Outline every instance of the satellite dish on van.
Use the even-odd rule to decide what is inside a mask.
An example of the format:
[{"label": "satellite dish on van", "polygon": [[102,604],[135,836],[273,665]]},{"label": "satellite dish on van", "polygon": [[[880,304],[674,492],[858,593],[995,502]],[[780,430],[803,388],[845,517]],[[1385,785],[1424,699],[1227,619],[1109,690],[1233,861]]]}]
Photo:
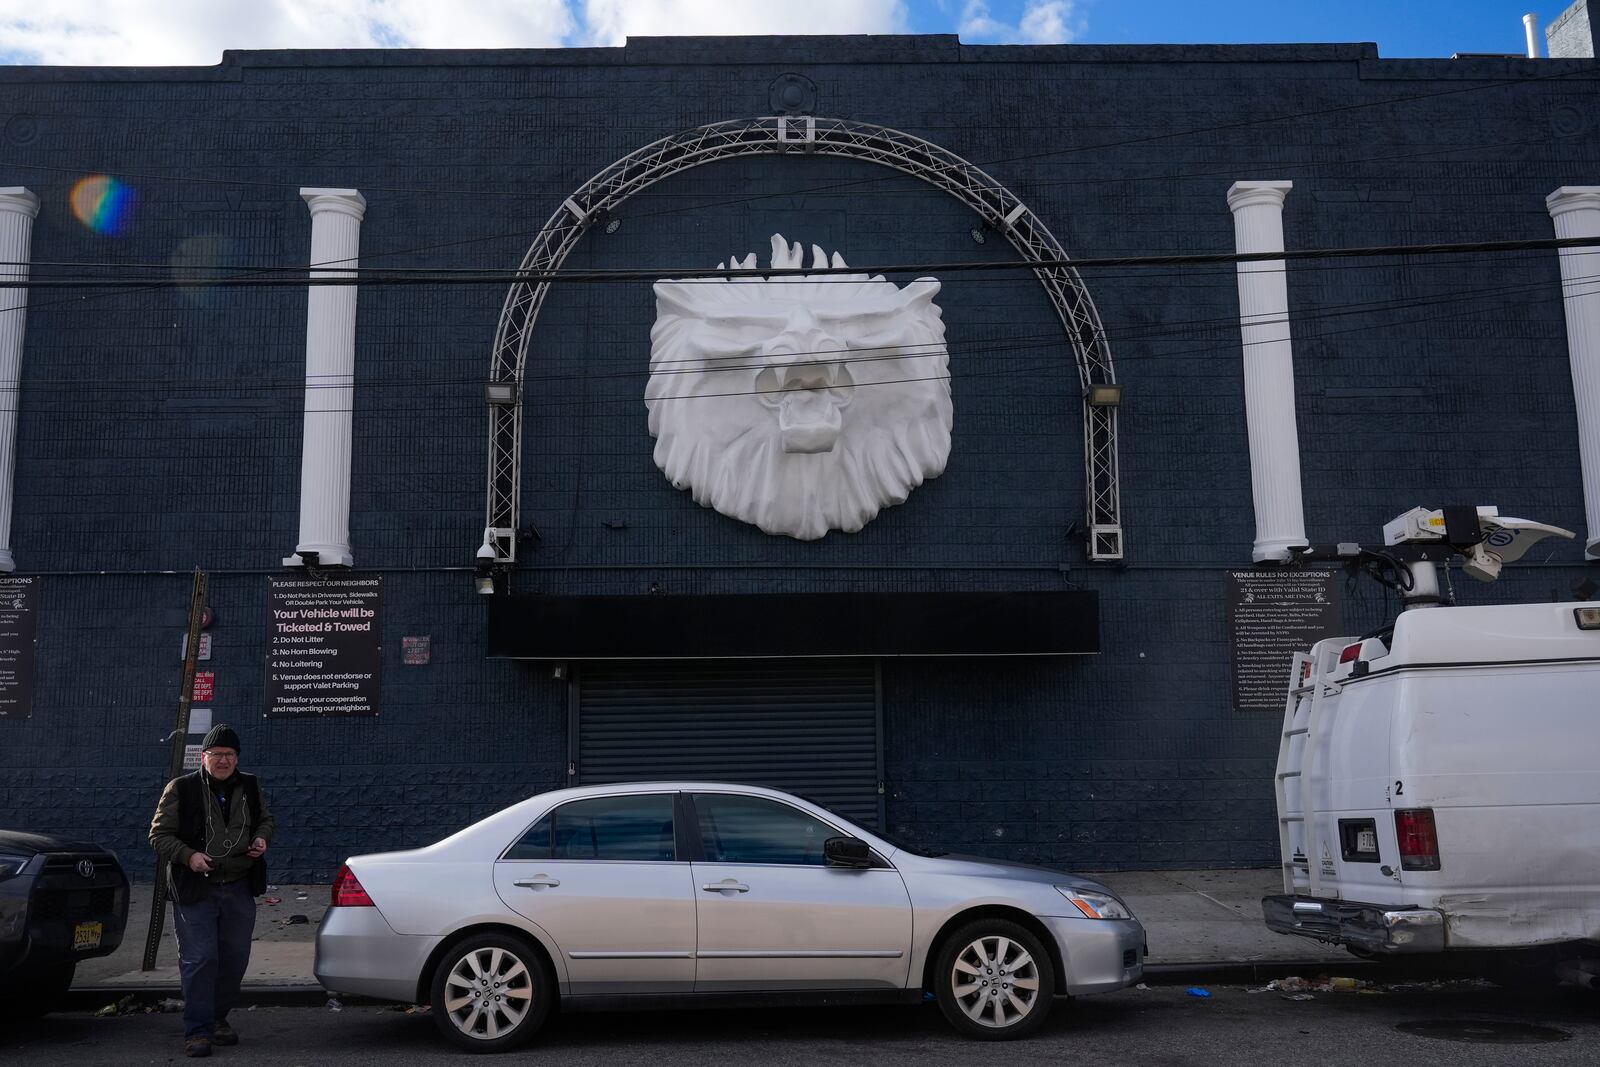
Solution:
[{"label": "satellite dish on van", "polygon": [[[1383,527],[1387,546],[1447,543],[1463,557],[1463,569],[1470,577],[1487,582],[1498,579],[1502,564],[1518,560],[1537,542],[1552,535],[1568,539],[1576,537],[1572,531],[1539,522],[1500,515],[1496,507],[1479,505],[1475,508],[1426,509],[1418,506],[1392,520]],[[1424,558],[1408,564],[1412,582],[1405,594],[1406,607],[1433,606],[1451,602],[1439,593],[1435,563]]]},{"label": "satellite dish on van", "polygon": [[1574,532],[1566,529],[1529,520],[1497,515],[1490,517],[1480,517],[1480,523],[1486,535],[1483,544],[1484,549],[1502,562],[1513,562],[1521,558],[1531,546],[1550,535],[1572,540],[1575,536]]}]

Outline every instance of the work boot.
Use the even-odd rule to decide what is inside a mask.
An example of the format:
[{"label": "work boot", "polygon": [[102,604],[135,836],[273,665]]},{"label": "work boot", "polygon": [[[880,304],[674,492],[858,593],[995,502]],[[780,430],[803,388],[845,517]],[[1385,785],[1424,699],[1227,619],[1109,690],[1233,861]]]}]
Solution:
[{"label": "work boot", "polygon": [[233,1046],[239,1043],[238,1035],[225,1020],[217,1020],[214,1024],[213,1032],[211,1036],[211,1044],[218,1046]]},{"label": "work boot", "polygon": [[212,1052],[212,1039],[202,1033],[185,1038],[185,1056],[190,1057],[209,1057]]}]

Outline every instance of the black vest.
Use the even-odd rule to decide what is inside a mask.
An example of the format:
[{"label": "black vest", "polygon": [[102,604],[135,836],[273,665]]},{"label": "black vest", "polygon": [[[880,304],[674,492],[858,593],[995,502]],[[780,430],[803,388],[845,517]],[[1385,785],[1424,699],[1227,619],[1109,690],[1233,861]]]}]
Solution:
[{"label": "black vest", "polygon": [[[197,770],[176,779],[179,824],[177,837],[188,847],[201,852],[205,852],[205,785],[202,772]],[[191,904],[205,899],[209,884],[204,875],[194,872],[185,864],[174,862],[169,865],[168,877],[170,894],[180,903]],[[236,771],[240,790],[249,806],[251,818],[257,821],[250,826],[250,839],[255,837],[261,813],[259,782],[255,775]],[[267,873],[264,857],[256,857],[246,878],[253,897],[265,893]]]}]

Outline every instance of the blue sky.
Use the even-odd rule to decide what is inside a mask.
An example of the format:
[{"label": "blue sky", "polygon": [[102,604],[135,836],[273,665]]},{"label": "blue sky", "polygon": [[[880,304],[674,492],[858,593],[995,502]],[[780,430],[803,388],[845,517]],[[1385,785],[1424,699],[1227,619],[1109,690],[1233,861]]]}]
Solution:
[{"label": "blue sky", "polygon": [[1536,6],[1477,0],[1278,0],[1269,3],[1208,0],[0,0],[0,63],[208,65],[218,63],[223,49],[394,47],[547,47],[621,44],[629,35],[792,33],[958,33],[967,43],[1277,43],[1374,41],[1386,57],[1447,57],[1453,52],[1521,53],[1525,45],[1520,15],[1532,9],[1545,26],[1565,9],[1565,2]]},{"label": "blue sky", "polygon": [[[1280,0],[1264,3],[1219,2],[1212,0],[1081,0],[1073,5],[1085,25],[1081,43],[1281,43],[1370,41],[1379,43],[1380,54],[1390,57],[1447,57],[1454,52],[1523,52],[1524,46],[1523,13],[1539,14],[1541,31],[1566,8],[1567,2],[1519,5],[1491,0],[1330,0]],[[990,5],[997,13],[1022,8],[1022,0]],[[944,17],[930,0],[917,6]]]},{"label": "blue sky", "polygon": [[[1276,3],[1219,3],[1214,0],[1082,0],[1074,5],[1087,27],[1081,41],[1125,46],[1134,43],[1180,43],[1377,42],[1383,56],[1448,56],[1456,51],[1523,51],[1523,13],[1538,13],[1540,30],[1566,9],[1566,2],[1524,5],[1488,0],[1335,0],[1280,0]],[[992,7],[996,10],[1019,8],[1021,0]]]}]

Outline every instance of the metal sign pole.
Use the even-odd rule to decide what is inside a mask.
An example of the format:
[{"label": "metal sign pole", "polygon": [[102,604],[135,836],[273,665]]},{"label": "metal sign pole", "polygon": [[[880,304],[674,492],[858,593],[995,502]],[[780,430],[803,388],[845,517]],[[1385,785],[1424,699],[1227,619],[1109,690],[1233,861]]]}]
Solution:
[{"label": "metal sign pole", "polygon": [[[199,639],[206,596],[206,574],[197,567],[194,576],[180,692],[174,730],[170,737],[171,745],[164,785],[183,773],[199,647]],[[165,863],[157,858],[151,914],[141,969],[148,972],[155,969],[164,925],[167,890]]]}]

